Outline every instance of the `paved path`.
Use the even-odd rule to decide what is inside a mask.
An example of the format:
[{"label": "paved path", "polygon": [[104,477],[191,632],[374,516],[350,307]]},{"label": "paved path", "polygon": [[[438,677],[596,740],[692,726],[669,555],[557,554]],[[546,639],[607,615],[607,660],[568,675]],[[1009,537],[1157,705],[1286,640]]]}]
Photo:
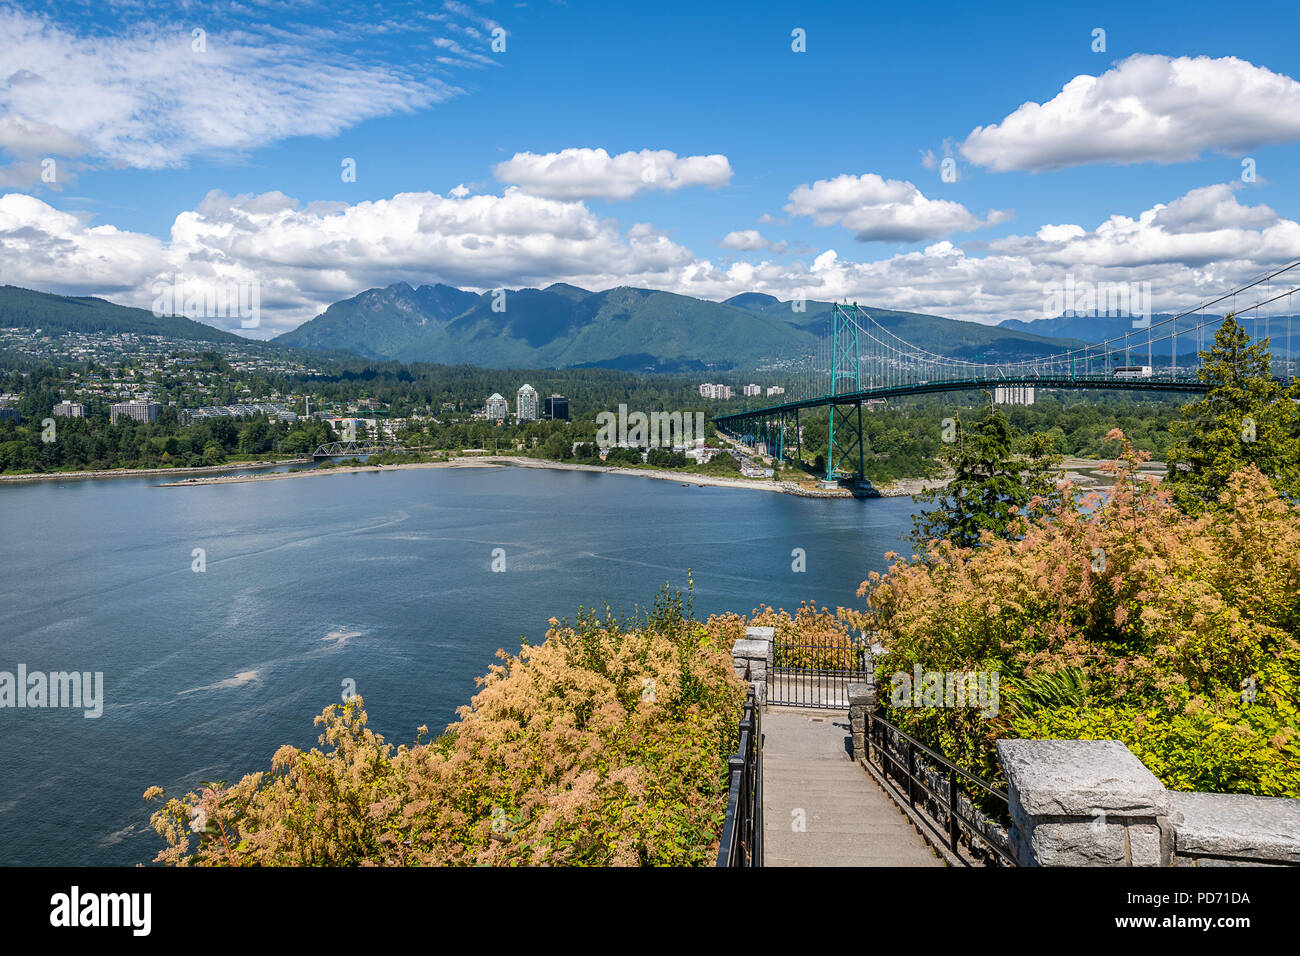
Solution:
[{"label": "paved path", "polygon": [[898,809],[850,755],[848,718],[844,712],[793,712],[769,709],[762,716],[763,744],[764,866],[940,866],[944,865]]}]

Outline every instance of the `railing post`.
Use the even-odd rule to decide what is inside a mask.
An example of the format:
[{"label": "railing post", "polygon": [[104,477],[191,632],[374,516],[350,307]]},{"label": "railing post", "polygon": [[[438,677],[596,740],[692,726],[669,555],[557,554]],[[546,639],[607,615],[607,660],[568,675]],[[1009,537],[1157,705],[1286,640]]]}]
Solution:
[{"label": "railing post", "polygon": [[914,746],[910,738],[907,742],[907,756],[908,764],[907,771],[909,804],[914,808],[915,806],[915,766],[916,768]]},{"label": "railing post", "polygon": [[955,853],[957,849],[959,832],[957,810],[957,777],[955,768],[949,768],[949,841],[950,849]]},{"label": "railing post", "polygon": [[867,725],[870,713],[875,709],[875,694],[873,685],[865,682],[856,682],[848,684],[847,691],[853,758],[857,762],[866,760],[868,755],[867,738]]}]

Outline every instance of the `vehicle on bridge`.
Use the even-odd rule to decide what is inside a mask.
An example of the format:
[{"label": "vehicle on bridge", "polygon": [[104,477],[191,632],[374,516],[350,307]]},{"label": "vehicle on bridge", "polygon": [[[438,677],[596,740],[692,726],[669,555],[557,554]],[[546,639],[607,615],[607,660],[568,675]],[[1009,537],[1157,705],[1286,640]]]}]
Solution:
[{"label": "vehicle on bridge", "polygon": [[1150,378],[1152,375],[1152,367],[1148,365],[1141,365],[1137,366],[1117,366],[1113,371],[1113,376],[1118,379],[1137,379]]}]

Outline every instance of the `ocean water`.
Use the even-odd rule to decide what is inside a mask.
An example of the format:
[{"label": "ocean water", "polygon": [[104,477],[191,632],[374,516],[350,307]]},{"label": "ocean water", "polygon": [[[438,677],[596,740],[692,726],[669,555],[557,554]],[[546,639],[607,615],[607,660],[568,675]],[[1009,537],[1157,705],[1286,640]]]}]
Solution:
[{"label": "ocean water", "polygon": [[[763,603],[793,609],[802,601],[860,607],[855,588],[910,528],[911,499],[825,500],[597,473],[495,468],[410,470],[184,488],[158,488],[155,479],[74,480],[0,485],[4,556],[0,566],[0,672],[103,672],[103,715],[92,719],[73,709],[0,709],[0,864],[130,865],[150,861],[164,843],[147,824],[153,806],[140,797],[151,784],[180,795],[204,780],[233,780],[267,766],[278,745],[314,746],[313,718],[353,683],[366,702],[371,727],[395,743],[410,742],[420,724],[438,733],[470,698],[498,648],[517,649],[522,636],[540,642],[550,617],[573,617],[579,605],[625,612],[650,604],[664,582],[682,586],[693,571],[696,613],[747,612]],[[797,547],[805,553],[806,572],[791,570]]]}]

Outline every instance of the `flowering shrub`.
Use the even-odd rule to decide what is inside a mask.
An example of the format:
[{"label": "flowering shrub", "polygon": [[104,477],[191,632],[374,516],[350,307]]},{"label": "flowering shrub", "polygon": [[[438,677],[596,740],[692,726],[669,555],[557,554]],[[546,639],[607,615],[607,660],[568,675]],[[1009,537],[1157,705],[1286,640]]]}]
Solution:
[{"label": "flowering shrub", "polygon": [[847,616],[849,612],[842,609],[832,612],[826,608],[818,608],[810,602],[803,602],[793,617],[783,609],[774,609],[764,605],[752,611],[749,619],[736,614],[725,614],[711,620],[724,631],[730,641],[742,638],[747,627],[756,626],[774,627],[775,640],[774,665],[780,667],[845,670],[857,670],[863,668],[866,643],[862,638],[854,636]]},{"label": "flowering shrub", "polygon": [[[727,757],[734,752],[746,685],[733,674],[727,623],[694,621],[679,592],[664,589],[649,616],[629,623],[582,612],[573,626],[553,620],[545,642],[501,658],[479,682],[481,689],[443,735],[425,743],[423,727],[414,745],[395,748],[369,729],[361,698],[326,708],[318,718],[321,748],[305,752],[285,745],[274,756],[270,772],[250,774],[231,787],[216,783],[168,802],[152,816],[153,827],[169,842],[157,861],[180,865],[661,865],[703,865],[714,860],[727,801]],[[146,800],[166,795],[156,786],[145,793]]]},{"label": "flowering shrub", "polygon": [[998,670],[1003,676],[1005,695],[998,716],[985,720],[972,710],[890,708],[890,718],[976,771],[996,774],[994,742],[998,737],[1121,739],[1168,787],[1300,797],[1300,508],[1280,497],[1268,479],[1252,466],[1233,474],[1215,509],[1193,518],[1178,510],[1155,481],[1136,475],[1145,455],[1125,445],[1109,495],[1077,498],[1067,483],[1051,508],[1034,501],[1008,541],[986,538],[972,549],[932,541],[926,554],[897,562],[884,576],[873,573],[858,593],[868,598],[870,612],[849,620],[885,631],[887,652],[876,666],[882,675],[920,665],[927,670]]}]

